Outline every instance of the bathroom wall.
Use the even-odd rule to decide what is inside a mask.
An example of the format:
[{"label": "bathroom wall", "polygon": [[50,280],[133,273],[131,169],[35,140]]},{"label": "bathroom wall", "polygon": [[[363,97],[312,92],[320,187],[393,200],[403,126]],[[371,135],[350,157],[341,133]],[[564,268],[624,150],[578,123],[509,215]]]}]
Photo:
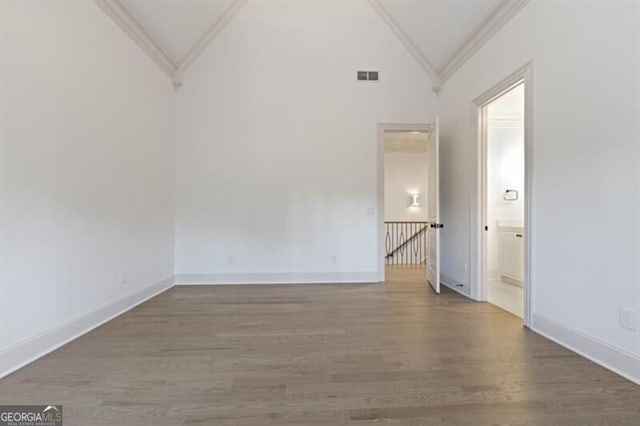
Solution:
[{"label": "bathroom wall", "polygon": [[[523,226],[524,218],[524,127],[523,123],[524,101],[524,94],[522,85],[498,99],[488,106],[487,159],[487,197],[488,253],[487,266],[488,278],[492,280],[500,278],[499,245],[499,225],[508,223],[512,226]],[[505,194],[508,189],[517,191],[518,200],[514,201],[505,201]],[[510,193],[508,198],[513,198],[514,194]]]}]

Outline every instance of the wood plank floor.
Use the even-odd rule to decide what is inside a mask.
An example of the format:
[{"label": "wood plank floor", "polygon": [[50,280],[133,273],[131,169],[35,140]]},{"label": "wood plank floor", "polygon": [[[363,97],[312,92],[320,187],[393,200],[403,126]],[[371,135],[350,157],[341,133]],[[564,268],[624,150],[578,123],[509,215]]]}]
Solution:
[{"label": "wood plank floor", "polygon": [[424,425],[640,425],[640,387],[523,328],[517,318],[487,303],[474,303],[448,290],[438,297],[426,286],[421,268],[395,268],[384,285],[187,286],[172,289],[0,381],[0,403],[63,403],[66,425],[154,425]]}]

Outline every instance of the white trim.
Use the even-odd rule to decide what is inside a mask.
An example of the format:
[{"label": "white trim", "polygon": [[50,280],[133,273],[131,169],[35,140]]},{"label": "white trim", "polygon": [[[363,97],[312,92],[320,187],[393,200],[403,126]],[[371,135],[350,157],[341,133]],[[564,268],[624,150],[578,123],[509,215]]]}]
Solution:
[{"label": "white trim", "polygon": [[434,125],[429,123],[379,123],[378,128],[383,130],[385,132],[410,132],[414,131],[419,132],[430,132],[434,130]]},{"label": "white trim", "polygon": [[142,51],[170,78],[176,88],[182,86],[182,81],[178,65],[153,38],[138,22],[118,0],[93,0],[96,5],[105,12],[108,17],[123,30],[130,39],[139,46]]},{"label": "white trim", "polygon": [[440,67],[436,70],[442,83],[446,82],[465,63],[483,47],[487,44],[490,39],[497,33],[515,16],[521,11],[530,0],[517,0],[513,2],[505,0],[498,8],[484,23],[478,30],[474,32],[458,50]]},{"label": "white trim", "polygon": [[476,300],[487,301],[487,286],[484,280],[486,273],[484,269],[485,262],[483,258],[485,239],[484,225],[485,217],[483,194],[486,177],[484,169],[485,146],[482,125],[483,120],[481,116],[484,106],[520,82],[524,82],[525,88],[525,128],[524,132],[525,146],[524,232],[526,237],[525,242],[525,259],[523,320],[526,327],[530,327],[532,322],[532,313],[534,309],[533,290],[535,284],[534,268],[535,260],[534,256],[535,236],[534,231],[535,219],[533,215],[534,193],[533,187],[534,175],[533,152],[534,148],[533,117],[533,62],[529,62],[509,76],[494,86],[472,102],[471,113],[474,132],[472,139],[476,147],[471,158],[471,179],[470,183],[471,205],[470,229],[471,291],[471,297]]},{"label": "white trim", "polygon": [[91,311],[78,316],[62,324],[53,327],[37,335],[9,347],[0,350],[0,379],[59,348],[155,296],[173,287],[175,278],[171,276],[162,281],[145,288],[126,295],[114,301],[109,302]]},{"label": "white trim", "polygon": [[553,341],[590,360],[640,385],[640,357],[613,346],[608,343],[586,334],[580,331],[564,325],[550,318],[540,314],[534,314],[533,319],[532,330]]},{"label": "white trim", "polygon": [[392,31],[408,51],[415,59],[423,69],[427,72],[431,79],[432,86],[432,90],[437,93],[442,86],[441,78],[439,76],[434,67],[421,49],[413,41],[383,5],[379,0],[368,0],[369,3],[378,15]]},{"label": "white trim", "polygon": [[294,284],[311,284],[366,283],[375,283],[379,282],[377,272],[338,272],[334,273],[221,273],[207,273],[199,274],[189,273],[176,275],[176,285],[250,285],[254,284],[269,285],[285,284],[289,285]]},{"label": "white trim", "polygon": [[377,247],[378,265],[377,269],[378,273],[377,281],[381,282],[385,282],[385,257],[386,253],[385,242],[385,227],[384,223],[385,219],[384,204],[384,132],[409,132],[413,131],[430,132],[434,130],[433,124],[423,123],[379,123],[377,131],[377,163],[376,175],[377,179],[376,183],[377,215],[378,224]]},{"label": "white trim", "polygon": [[497,128],[520,128],[524,126],[524,122],[521,117],[499,116],[493,116],[488,118],[488,122],[489,126]]},{"label": "white trim", "polygon": [[[222,30],[227,26],[246,4],[249,0],[233,0],[221,15],[179,62],[170,56],[162,46],[156,41],[118,0],[92,0],[99,7],[152,59],[171,80],[176,88],[182,87],[182,75],[197,59],[206,49]],[[437,94],[445,82],[466,62],[478,51],[527,4],[530,0],[516,0],[512,2],[505,0],[489,18],[466,41],[442,66],[436,68],[424,53],[383,5],[380,0],[368,0],[370,5],[408,51],[431,78],[432,90]]]},{"label": "white trim", "polygon": [[248,0],[233,0],[230,4],[209,28],[206,32],[185,55],[180,62],[180,71],[182,75],[197,59],[207,48],[212,42],[241,10],[244,7]]},{"label": "white trim", "polygon": [[[440,283],[446,287],[462,295],[466,298],[469,298],[469,294],[462,290],[468,287],[463,283],[457,280],[456,280],[449,276],[441,273],[440,279]],[[452,283],[457,282],[463,285],[461,287]]]}]

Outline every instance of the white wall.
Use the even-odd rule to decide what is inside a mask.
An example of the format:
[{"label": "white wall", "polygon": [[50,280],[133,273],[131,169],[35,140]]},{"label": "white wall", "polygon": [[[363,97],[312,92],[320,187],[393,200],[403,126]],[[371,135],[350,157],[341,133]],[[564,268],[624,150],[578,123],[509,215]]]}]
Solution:
[{"label": "white wall", "polygon": [[[385,221],[427,221],[426,204],[427,198],[426,194],[427,182],[427,150],[423,152],[384,152],[384,186],[385,208]],[[419,195],[420,207],[410,206],[410,196],[415,193]]]},{"label": "white wall", "polygon": [[[376,208],[377,126],[378,122],[409,123],[432,121],[436,103],[428,77],[365,0],[289,0],[272,2],[250,1],[185,75],[185,85],[177,95],[176,134],[176,270],[179,282],[235,282],[375,280],[378,266]],[[380,70],[381,82],[356,82],[356,70]]]},{"label": "white wall", "polygon": [[[0,6],[0,209],[0,370],[15,367],[2,361],[14,349],[43,333],[51,332],[123,296],[171,279],[173,272],[173,182],[169,120],[173,91],[165,76],[93,2],[84,0],[46,1],[2,0]],[[120,284],[120,273],[126,273],[126,284]],[[23,355],[29,358],[38,354],[27,351]]]},{"label": "white wall", "polygon": [[640,274],[638,268],[640,230],[637,218],[640,214],[638,188],[640,91],[638,77],[640,73],[637,36],[640,26],[637,2],[632,0],[609,2],[590,0],[578,2],[532,0],[519,14],[445,84],[441,93],[442,175],[442,212],[447,226],[443,232],[443,272],[469,286],[468,272],[471,212],[470,193],[475,184],[470,161],[475,146],[472,134],[471,101],[530,60],[534,61],[534,121],[533,236],[533,297],[534,327],[544,330],[549,335],[570,345],[640,381],[640,340],[637,333],[618,327],[618,308],[628,307],[640,313]]}]

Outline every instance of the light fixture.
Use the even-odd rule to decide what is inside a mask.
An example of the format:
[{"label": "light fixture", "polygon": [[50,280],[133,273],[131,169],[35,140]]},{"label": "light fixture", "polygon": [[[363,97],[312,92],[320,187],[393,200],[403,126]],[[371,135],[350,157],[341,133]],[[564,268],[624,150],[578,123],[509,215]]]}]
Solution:
[{"label": "light fixture", "polygon": [[411,207],[420,207],[419,194],[417,193],[412,193],[414,194],[410,194],[409,205]]}]

